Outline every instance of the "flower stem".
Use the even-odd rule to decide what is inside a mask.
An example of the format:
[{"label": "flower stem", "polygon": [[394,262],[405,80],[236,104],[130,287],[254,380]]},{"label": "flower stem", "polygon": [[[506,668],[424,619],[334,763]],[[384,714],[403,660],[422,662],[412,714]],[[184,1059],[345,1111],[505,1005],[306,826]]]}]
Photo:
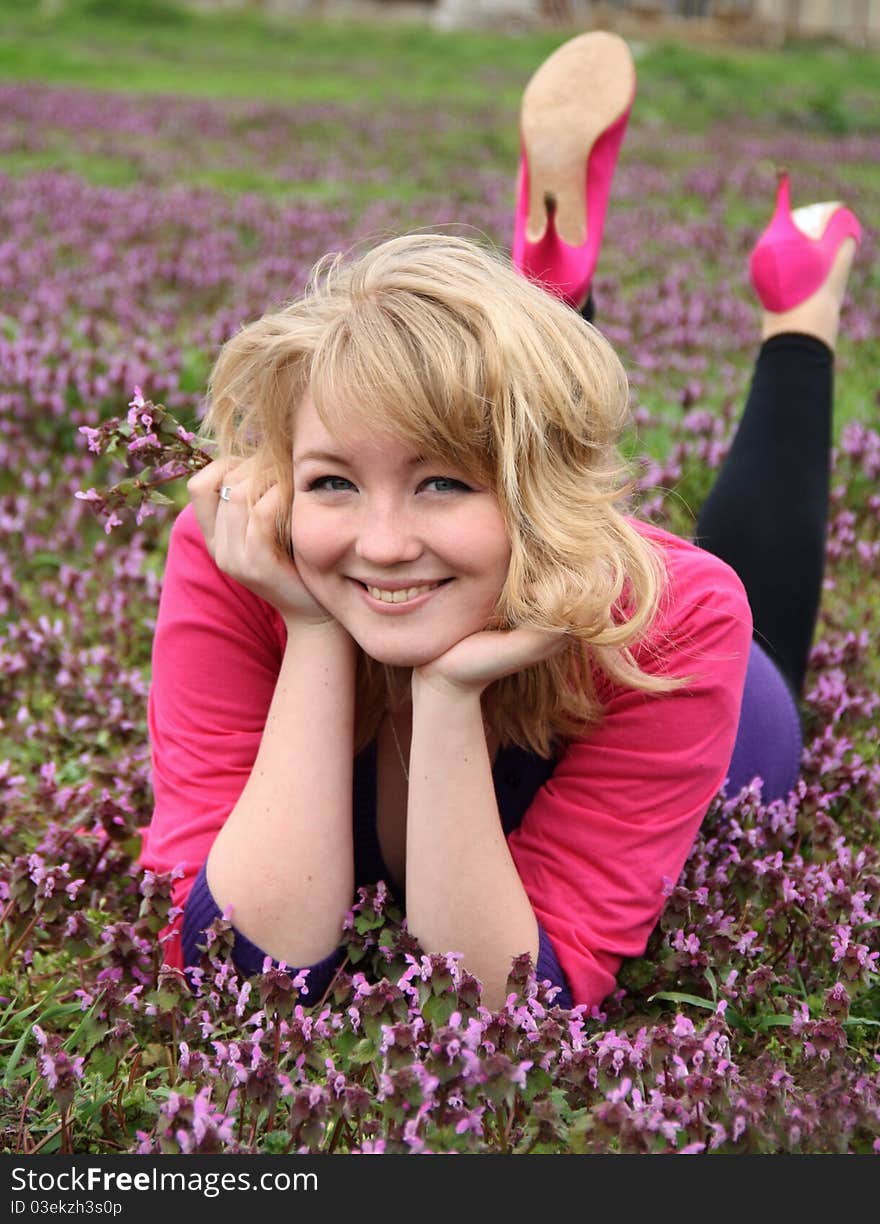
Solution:
[{"label": "flower stem", "polygon": [[0,968],[6,968],[10,963],[13,957],[22,945],[36,925],[40,917],[39,911],[37,911],[20,936],[7,950],[5,954],[0,961]]}]

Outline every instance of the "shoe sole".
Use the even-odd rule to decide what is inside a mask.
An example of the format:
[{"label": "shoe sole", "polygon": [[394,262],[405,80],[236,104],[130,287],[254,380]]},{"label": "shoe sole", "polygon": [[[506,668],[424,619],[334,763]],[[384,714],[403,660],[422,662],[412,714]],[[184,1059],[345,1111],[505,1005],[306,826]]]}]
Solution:
[{"label": "shoe sole", "polygon": [[556,230],[569,245],[578,246],[586,241],[585,183],[588,157],[599,136],[624,115],[632,101],[636,86],[636,73],[632,54],[622,37],[603,31],[592,31],[569,40],[549,56],[529,80],[522,97],[520,129],[529,169],[529,196],[526,235],[529,242],[538,242],[546,229],[548,196],[556,204]]}]

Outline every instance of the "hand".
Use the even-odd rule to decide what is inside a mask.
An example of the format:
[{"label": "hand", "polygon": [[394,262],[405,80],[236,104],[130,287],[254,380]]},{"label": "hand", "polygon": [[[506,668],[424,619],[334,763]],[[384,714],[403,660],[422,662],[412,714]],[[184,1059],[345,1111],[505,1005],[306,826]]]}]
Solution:
[{"label": "hand", "polygon": [[495,681],[546,660],[563,651],[569,643],[568,634],[522,627],[506,631],[481,631],[464,638],[439,657],[413,670],[412,684],[423,683],[436,690],[460,694],[478,694]]},{"label": "hand", "polygon": [[[287,621],[315,624],[335,623],[334,619],[312,596],[303,583],[294,561],[280,547],[276,533],[276,522],[283,509],[280,486],[276,484],[266,489],[249,510],[248,499],[255,473],[255,460],[222,460],[212,461],[188,480],[187,487],[209,552],[219,568],[277,609]],[[224,485],[230,486],[229,501],[219,499],[219,490]]]}]

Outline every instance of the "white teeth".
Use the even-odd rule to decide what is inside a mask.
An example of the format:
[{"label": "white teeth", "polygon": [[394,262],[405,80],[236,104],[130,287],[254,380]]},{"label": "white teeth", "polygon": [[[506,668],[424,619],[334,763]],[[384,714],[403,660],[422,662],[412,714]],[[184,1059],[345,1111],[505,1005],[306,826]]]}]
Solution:
[{"label": "white teeth", "polygon": [[415,587],[397,591],[385,591],[375,587],[367,586],[367,590],[375,598],[387,603],[402,603],[412,599],[441,585],[439,582],[431,585]]}]

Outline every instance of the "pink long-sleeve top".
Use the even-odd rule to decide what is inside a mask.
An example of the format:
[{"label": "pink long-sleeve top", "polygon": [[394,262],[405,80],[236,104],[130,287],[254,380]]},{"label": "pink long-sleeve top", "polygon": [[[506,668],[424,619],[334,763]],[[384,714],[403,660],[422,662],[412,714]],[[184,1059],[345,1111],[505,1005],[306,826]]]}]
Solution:
[{"label": "pink long-sleeve top", "polygon": [[[598,1004],[612,991],[622,959],[641,955],[663,907],[666,886],[678,878],[708,807],[725,780],[735,741],[752,634],[752,619],[744,588],[733,570],[715,556],[655,527],[634,521],[636,528],[659,548],[668,572],[668,588],[650,640],[635,653],[644,667],[693,679],[681,690],[658,696],[605,683],[606,712],[601,725],[563,747],[550,762],[515,747],[502,749],[493,768],[499,812],[514,860],[539,924],[538,973],[562,987],[559,1002]],[[154,814],[144,837],[141,865],[159,873],[181,868],[172,899],[183,910],[166,933],[165,961],[179,967],[197,960],[196,943],[203,929],[219,912],[207,886],[203,867],[214,839],[241,794],[255,761],[286,643],[285,623],[275,609],[218,569],[209,554],[190,505],[173,524],[154,640],[148,714],[153,766]],[[370,883],[384,873],[375,832],[375,757],[366,750],[357,758],[354,804],[356,884]],[[234,954],[244,972],[257,972],[264,954],[239,933]],[[308,1002],[333,973],[340,955],[311,968]]]}]

